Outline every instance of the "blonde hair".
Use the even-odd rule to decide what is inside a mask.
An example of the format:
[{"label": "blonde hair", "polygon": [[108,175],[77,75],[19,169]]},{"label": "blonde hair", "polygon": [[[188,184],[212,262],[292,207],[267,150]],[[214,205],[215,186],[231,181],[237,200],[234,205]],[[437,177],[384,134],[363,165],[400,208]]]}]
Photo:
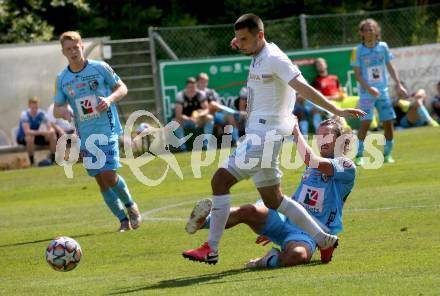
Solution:
[{"label": "blonde hair", "polygon": [[76,31],[66,31],[60,35],[59,41],[60,41],[62,47],[63,47],[64,41],[68,40],[73,41],[80,41],[78,42],[82,43],[81,35]]},{"label": "blonde hair", "polygon": [[35,96],[34,97],[30,97],[28,100],[28,104],[34,104],[32,103],[39,104],[40,102],[40,101],[39,97]]},{"label": "blonde hair", "polygon": [[363,28],[366,24],[370,24],[374,26],[375,27],[376,35],[377,40],[381,40],[381,28],[377,21],[371,18],[368,18],[360,22],[359,27],[359,31],[361,35],[362,41],[363,41],[362,33],[363,29]]}]

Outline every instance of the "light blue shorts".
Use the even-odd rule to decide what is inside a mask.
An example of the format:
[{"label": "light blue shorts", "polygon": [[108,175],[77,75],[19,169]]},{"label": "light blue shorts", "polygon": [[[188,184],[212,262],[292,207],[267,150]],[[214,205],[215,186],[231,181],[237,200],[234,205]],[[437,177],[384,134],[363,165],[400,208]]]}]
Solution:
[{"label": "light blue shorts", "polygon": [[401,120],[399,124],[401,127],[405,128],[420,127],[426,125],[426,121],[425,121],[422,119],[417,120],[415,123],[410,123],[408,120],[407,116],[405,115]]},{"label": "light blue shorts", "polygon": [[225,115],[223,112],[215,112],[214,115],[214,123],[215,125],[219,125],[223,126],[227,124],[226,122]]},{"label": "light blue shorts", "polygon": [[374,114],[374,109],[377,109],[379,116],[379,121],[382,122],[396,119],[396,115],[390,99],[385,96],[377,98],[366,97],[366,98],[361,97],[359,104],[359,108],[368,114],[362,118],[362,121],[372,121]]},{"label": "light blue shorts", "polygon": [[294,224],[289,221],[286,216],[273,210],[269,209],[268,217],[265,225],[262,230],[259,234],[267,237],[274,243],[278,245],[283,249],[284,249],[287,243],[291,241],[301,241],[307,243],[309,249],[312,254],[316,251],[316,242],[310,235]]},{"label": "light blue shorts", "polygon": [[[88,151],[86,147],[82,147],[80,152],[83,158],[83,164],[86,168],[88,175],[94,177],[101,172],[106,171],[113,170],[117,170],[121,166],[119,160],[119,149],[118,140],[109,140],[108,145],[100,145],[94,144],[105,154],[105,159],[100,160],[101,164],[97,163],[98,159],[97,158],[96,153],[92,153]],[[88,166],[84,160],[85,157],[91,157],[91,165],[99,166],[97,168],[93,167],[93,168],[88,167]]]}]

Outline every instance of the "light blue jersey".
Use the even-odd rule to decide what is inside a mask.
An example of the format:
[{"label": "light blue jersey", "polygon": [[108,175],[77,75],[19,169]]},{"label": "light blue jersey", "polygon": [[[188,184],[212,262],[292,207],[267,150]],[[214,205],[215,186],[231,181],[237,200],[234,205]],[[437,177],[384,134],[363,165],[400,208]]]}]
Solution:
[{"label": "light blue jersey", "polygon": [[[88,175],[95,176],[103,171],[111,170],[115,170],[120,167],[119,159],[118,136],[122,134],[122,128],[118,116],[115,104],[111,104],[109,109],[105,112],[99,112],[96,108],[99,103],[99,97],[106,97],[110,95],[120,79],[110,66],[104,62],[91,60],[87,60],[84,68],[78,72],[72,72],[68,66],[57,77],[55,85],[54,103],[61,105],[67,103],[72,107],[78,134],[81,140],[81,154],[84,159],[83,165],[87,168]],[[103,135],[103,139],[97,139],[98,135]]]},{"label": "light blue jersey", "polygon": [[[388,98],[388,77],[386,64],[390,62],[393,58],[393,56],[385,42],[377,42],[376,46],[373,48],[366,47],[364,44],[360,44],[353,49],[351,59],[351,66],[360,68],[362,78],[371,86],[377,88],[381,94],[380,98]],[[367,92],[364,88],[360,87],[360,93],[361,99],[364,97],[374,97]]]},{"label": "light blue jersey", "polygon": [[58,75],[55,84],[55,89],[54,102],[60,105],[64,105],[67,101],[73,110],[78,133],[81,139],[81,145],[83,146],[87,138],[93,134],[104,134],[109,140],[116,140],[118,136],[122,134],[122,130],[115,104],[111,104],[107,112],[99,112],[96,108],[99,103],[99,97],[107,97],[112,93],[112,89],[116,86],[120,78],[107,63],[101,61],[87,60],[84,68],[78,72],[72,72],[68,66]]},{"label": "light blue jersey", "polygon": [[[354,185],[356,170],[355,166],[351,160],[346,158],[341,157],[334,159],[330,159],[334,169],[334,176],[327,176],[316,169],[306,168],[300,184],[292,198],[298,202],[322,225],[326,227],[325,231],[335,235],[343,230],[342,221],[342,209],[346,200]],[[283,249],[289,241],[302,241],[308,244],[311,253],[315,253],[316,243],[315,239],[301,228],[292,222],[284,215],[274,210],[269,209],[269,213],[265,224],[259,234],[265,236]],[[263,202],[258,200],[257,205]]]},{"label": "light blue jersey", "polygon": [[330,159],[334,169],[334,176],[328,176],[316,169],[306,168],[300,184],[292,198],[298,202],[313,216],[322,224],[329,228],[331,234],[336,234],[343,230],[342,221],[342,209],[346,199],[350,193],[354,185],[356,171],[355,166],[351,160],[343,157],[334,159]]}]

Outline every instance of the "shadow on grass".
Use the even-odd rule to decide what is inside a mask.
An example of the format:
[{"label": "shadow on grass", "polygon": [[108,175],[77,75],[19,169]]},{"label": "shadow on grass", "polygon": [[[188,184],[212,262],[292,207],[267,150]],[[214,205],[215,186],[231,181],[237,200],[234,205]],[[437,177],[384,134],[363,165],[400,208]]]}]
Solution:
[{"label": "shadow on grass", "polygon": [[[0,245],[0,248],[5,248],[9,247],[26,245],[31,244],[39,243],[44,242],[48,242],[54,239],[56,237],[51,237],[53,238],[49,238],[38,240],[29,241],[25,242],[22,242],[7,244]],[[103,235],[112,233],[116,233],[112,231],[112,232],[92,233],[83,234],[77,235],[73,235],[69,237],[76,239],[77,238],[79,238],[91,236]]]},{"label": "shadow on grass", "polygon": [[[274,278],[277,276],[271,276],[267,274],[272,270],[267,268],[251,269],[239,268],[241,269],[236,269],[228,270],[217,273],[215,273],[178,278],[160,281],[154,284],[136,287],[123,288],[117,289],[117,291],[107,294],[108,295],[116,295],[134,293],[144,291],[160,289],[173,288],[177,288],[200,284],[206,283],[211,284],[206,282],[216,281],[212,283],[222,283],[221,279],[225,277],[237,275],[247,273],[252,273],[256,272],[262,275],[257,278],[254,277],[246,279],[228,279],[228,282],[253,281],[257,280]],[[323,264],[318,260],[312,260],[309,264],[303,265],[296,267],[290,267],[288,268],[309,267]]]}]

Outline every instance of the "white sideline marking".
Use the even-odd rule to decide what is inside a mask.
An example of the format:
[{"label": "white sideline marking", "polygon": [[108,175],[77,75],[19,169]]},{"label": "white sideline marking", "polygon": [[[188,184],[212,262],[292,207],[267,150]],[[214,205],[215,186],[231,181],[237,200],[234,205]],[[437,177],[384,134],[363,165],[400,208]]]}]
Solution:
[{"label": "white sideline marking", "polygon": [[[143,212],[142,215],[144,221],[178,221],[178,222],[187,220],[187,218],[171,217],[148,217],[152,214],[156,213],[170,209],[179,207],[185,205],[191,204],[195,204],[196,201],[188,201],[180,203],[165,206],[157,208],[147,211]],[[403,209],[412,209],[435,208],[440,208],[440,204],[436,205],[419,205],[397,206],[390,207],[372,208],[359,208],[347,209],[343,212],[352,212],[385,211]],[[252,194],[247,192],[243,193],[235,194],[235,196],[240,195]],[[203,199],[209,197],[200,197],[199,200]]]}]

